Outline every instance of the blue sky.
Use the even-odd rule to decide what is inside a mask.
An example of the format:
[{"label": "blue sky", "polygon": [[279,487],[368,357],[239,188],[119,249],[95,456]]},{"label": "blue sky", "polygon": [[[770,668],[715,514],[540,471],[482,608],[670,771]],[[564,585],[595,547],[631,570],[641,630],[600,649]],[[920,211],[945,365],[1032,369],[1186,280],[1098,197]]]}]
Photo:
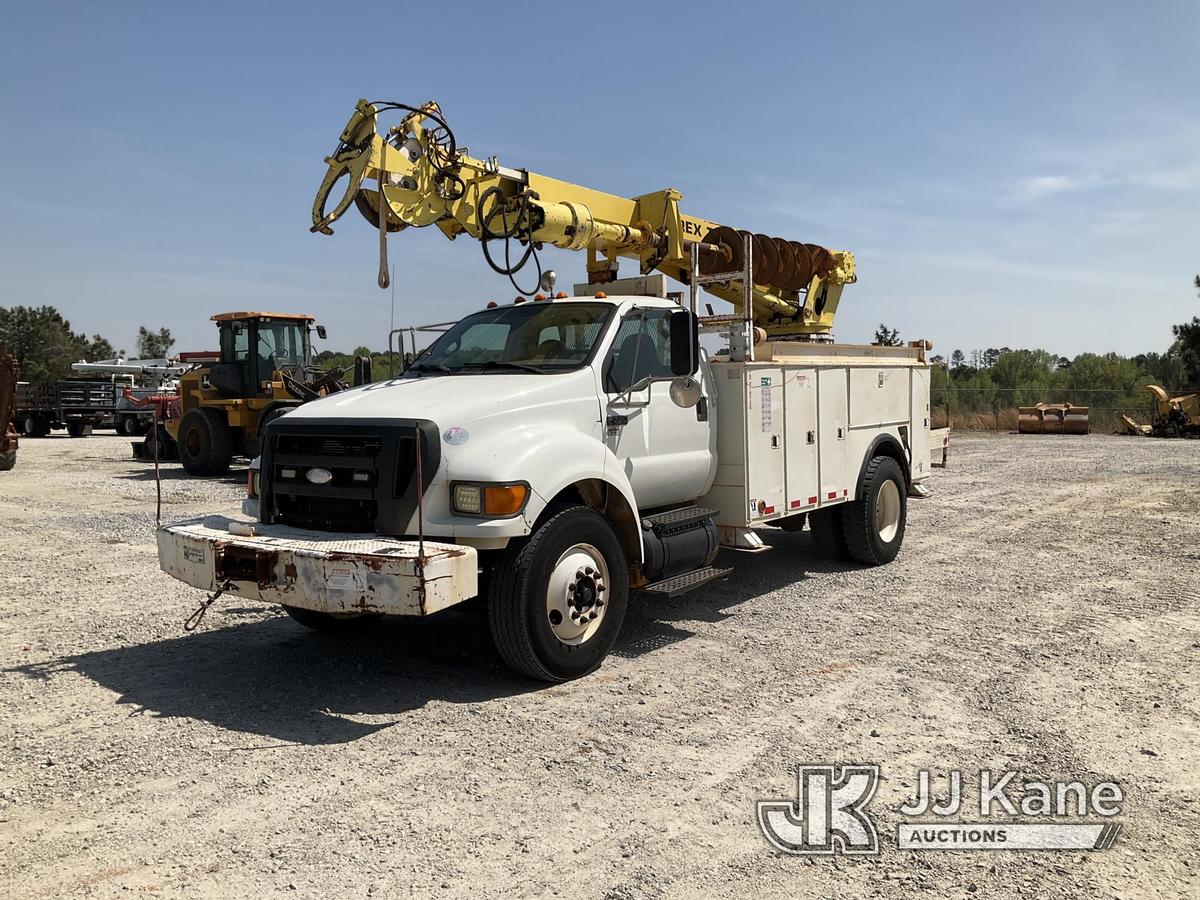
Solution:
[{"label": "blue sky", "polygon": [[[1191,280],[1200,268],[1200,7],[1195,2],[1118,3],[831,3],[545,4],[141,4],[22,4],[9,7],[0,39],[0,165],[4,214],[0,219],[0,305],[52,304],[81,329],[132,349],[138,324],[170,327],[184,350],[214,346],[210,313],[246,308],[307,311],[329,324],[331,348],[385,345],[390,299],[375,286],[376,240],[353,211],[330,238],[308,233],[311,200],[338,133],[358,98],[441,102],[461,143],[478,155],[625,195],[678,187],[686,211],[744,228],[855,251],[861,279],[843,297],[836,331],[840,341],[867,341],[878,322],[934,340],[938,350],[1040,345],[1057,352],[1165,350],[1171,325],[1200,311]],[[393,237],[398,323],[444,320],[513,294],[509,284],[486,267],[477,244],[426,230]],[[583,255],[551,250],[546,255],[565,284],[582,279]]]}]

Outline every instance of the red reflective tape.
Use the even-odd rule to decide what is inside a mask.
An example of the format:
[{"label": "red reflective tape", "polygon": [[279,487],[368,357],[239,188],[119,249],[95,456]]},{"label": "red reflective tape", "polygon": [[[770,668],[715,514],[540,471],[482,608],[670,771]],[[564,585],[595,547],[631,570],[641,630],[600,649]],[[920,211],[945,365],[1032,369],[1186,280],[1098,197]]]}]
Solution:
[{"label": "red reflective tape", "polygon": [[843,489],[842,494],[843,492],[843,496],[848,496],[848,489]]},{"label": "red reflective tape", "polygon": [[790,503],[790,508],[794,509],[800,507],[803,503],[799,500],[791,500]]},{"label": "red reflective tape", "polygon": [[775,506],[769,506],[764,509],[763,514],[766,515],[772,514],[775,510]]},{"label": "red reflective tape", "polygon": [[815,495],[808,498],[808,504],[813,505],[817,503],[819,498]]},{"label": "red reflective tape", "polygon": [[838,496],[836,491],[832,492],[829,492],[828,495],[827,499],[834,499]]}]

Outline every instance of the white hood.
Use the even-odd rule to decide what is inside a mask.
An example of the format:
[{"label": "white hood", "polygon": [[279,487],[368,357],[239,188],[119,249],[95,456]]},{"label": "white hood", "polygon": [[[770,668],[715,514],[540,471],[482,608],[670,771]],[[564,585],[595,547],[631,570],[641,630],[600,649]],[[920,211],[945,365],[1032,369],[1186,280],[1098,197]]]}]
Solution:
[{"label": "white hood", "polygon": [[441,430],[454,425],[466,425],[501,416],[513,423],[521,422],[523,411],[529,411],[539,419],[554,415],[554,406],[577,405],[584,396],[598,407],[594,372],[586,367],[574,372],[552,375],[493,373],[473,375],[424,375],[376,382],[301,405],[288,414],[288,419],[387,419],[424,418],[435,422]]}]

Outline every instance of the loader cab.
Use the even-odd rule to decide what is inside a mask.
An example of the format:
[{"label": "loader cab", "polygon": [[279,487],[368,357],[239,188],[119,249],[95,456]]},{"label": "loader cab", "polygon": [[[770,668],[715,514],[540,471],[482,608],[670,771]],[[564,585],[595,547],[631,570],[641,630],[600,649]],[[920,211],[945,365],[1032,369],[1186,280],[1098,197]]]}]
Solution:
[{"label": "loader cab", "polygon": [[312,365],[310,333],[314,320],[310,316],[245,312],[214,315],[220,335],[220,362],[211,366],[207,374],[208,384],[225,398],[258,396],[271,393],[275,372],[284,372],[302,381],[304,368]]}]

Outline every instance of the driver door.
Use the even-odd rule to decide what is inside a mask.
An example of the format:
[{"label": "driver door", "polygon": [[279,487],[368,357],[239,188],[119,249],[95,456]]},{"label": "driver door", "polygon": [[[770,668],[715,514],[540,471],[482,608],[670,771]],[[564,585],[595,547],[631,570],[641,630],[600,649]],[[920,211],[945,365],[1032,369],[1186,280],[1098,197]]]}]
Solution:
[{"label": "driver door", "polygon": [[[673,310],[664,308],[633,309],[621,322],[601,370],[606,401],[605,440],[631,483],[639,510],[692,500],[706,493],[716,468],[712,425],[713,406],[702,368],[695,376],[701,387],[702,400],[695,407],[681,407],[670,398],[672,376],[668,317]],[[650,379],[636,391],[627,390],[645,379]]]}]

